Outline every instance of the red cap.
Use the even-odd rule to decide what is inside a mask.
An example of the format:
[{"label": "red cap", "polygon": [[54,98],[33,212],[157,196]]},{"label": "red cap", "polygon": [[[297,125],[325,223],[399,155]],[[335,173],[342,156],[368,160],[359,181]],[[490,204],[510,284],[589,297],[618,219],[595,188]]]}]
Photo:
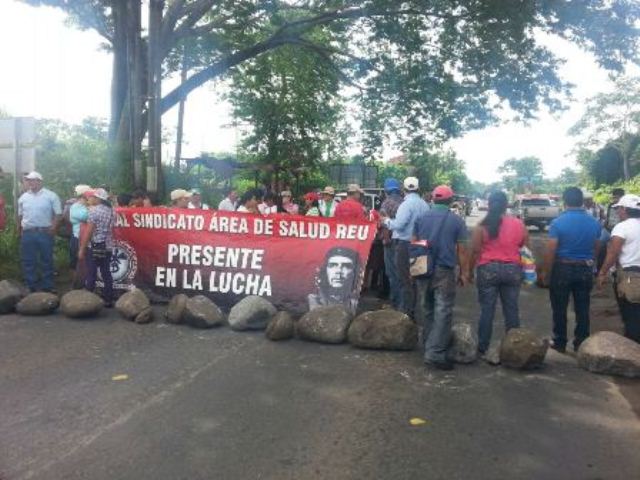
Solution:
[{"label": "red cap", "polygon": [[432,194],[434,199],[448,199],[454,196],[454,191],[449,186],[445,185],[442,185],[438,186],[434,189]]},{"label": "red cap", "polygon": [[315,192],[310,192],[304,195],[304,199],[310,201],[314,201],[319,200],[319,195]]}]

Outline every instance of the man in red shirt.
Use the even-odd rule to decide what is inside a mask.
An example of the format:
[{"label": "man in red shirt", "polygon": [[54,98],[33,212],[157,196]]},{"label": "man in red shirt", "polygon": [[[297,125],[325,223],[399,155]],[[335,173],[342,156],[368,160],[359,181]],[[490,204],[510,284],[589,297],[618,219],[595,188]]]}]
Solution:
[{"label": "man in red shirt", "polygon": [[360,195],[364,193],[358,184],[350,184],[347,189],[347,198],[339,203],[336,207],[334,218],[342,220],[367,220],[363,206],[360,202]]}]

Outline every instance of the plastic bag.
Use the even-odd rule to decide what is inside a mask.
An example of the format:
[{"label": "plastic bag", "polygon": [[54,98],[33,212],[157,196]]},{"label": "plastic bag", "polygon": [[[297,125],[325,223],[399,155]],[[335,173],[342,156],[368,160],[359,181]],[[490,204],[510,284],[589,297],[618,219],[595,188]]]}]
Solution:
[{"label": "plastic bag", "polygon": [[535,259],[531,250],[527,247],[522,247],[520,250],[520,261],[523,273],[523,281],[525,285],[531,286],[536,284],[537,279],[536,264]]}]

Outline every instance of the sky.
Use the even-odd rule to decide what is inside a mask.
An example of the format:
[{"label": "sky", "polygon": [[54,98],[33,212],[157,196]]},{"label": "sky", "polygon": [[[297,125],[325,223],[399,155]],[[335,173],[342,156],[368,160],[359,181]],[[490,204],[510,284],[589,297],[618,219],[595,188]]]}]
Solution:
[{"label": "sky", "polygon": [[[56,118],[75,124],[88,116],[108,118],[111,69],[111,56],[101,48],[102,38],[92,31],[81,31],[66,25],[63,12],[49,8],[36,8],[11,0],[0,0],[0,49],[3,68],[0,77],[0,108],[15,116],[32,116],[40,118]],[[511,123],[471,132],[447,143],[466,164],[470,179],[487,183],[499,180],[497,168],[503,161],[513,157],[536,156],[541,159],[547,176],[553,177],[566,167],[576,167],[572,151],[576,140],[566,132],[581,116],[588,98],[598,93],[611,90],[612,86],[606,72],[598,67],[591,56],[562,40],[545,38],[550,47],[568,62],[561,68],[561,77],[577,85],[569,109],[555,116],[542,112],[537,120],[527,125]],[[233,127],[229,106],[218,99],[215,90],[220,84],[210,83],[192,92],[186,104],[184,157],[196,156],[205,151],[234,151],[239,135]],[[174,129],[177,121],[177,107],[163,116],[163,126]],[[167,147],[163,158],[173,157],[173,147]],[[397,153],[389,150],[385,156],[392,156]]]}]

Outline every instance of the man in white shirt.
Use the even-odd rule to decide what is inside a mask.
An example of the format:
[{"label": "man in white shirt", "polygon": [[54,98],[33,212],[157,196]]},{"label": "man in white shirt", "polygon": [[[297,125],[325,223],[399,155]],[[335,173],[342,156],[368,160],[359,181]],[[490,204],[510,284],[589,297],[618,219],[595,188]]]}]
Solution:
[{"label": "man in white shirt", "polygon": [[276,202],[276,196],[272,193],[267,193],[264,197],[263,202],[258,205],[258,208],[261,214],[265,215],[276,214],[278,209]]},{"label": "man in white shirt", "polygon": [[[34,171],[25,176],[24,180],[28,189],[20,197],[18,201],[19,229],[21,237],[21,260],[24,279],[30,291],[53,291],[53,256],[54,238],[57,228],[62,216],[62,208],[60,200],[57,194],[43,187],[43,178],[39,173]],[[41,274],[40,283],[37,279],[38,264],[40,266]]]},{"label": "man in white shirt", "polygon": [[227,196],[219,203],[218,210],[223,211],[235,211],[237,206],[237,201],[238,199],[236,190],[230,190]]},{"label": "man in white shirt", "polygon": [[324,217],[334,217],[336,207],[338,202],[335,201],[335,189],[330,186],[326,186],[321,193],[322,198],[319,202],[320,215]]},{"label": "man in white shirt", "polygon": [[640,343],[640,196],[628,194],[623,196],[613,206],[620,221],[613,227],[605,261],[598,275],[598,286],[602,287],[606,280],[610,269],[616,265],[614,285],[614,290],[623,322],[626,337]]}]

